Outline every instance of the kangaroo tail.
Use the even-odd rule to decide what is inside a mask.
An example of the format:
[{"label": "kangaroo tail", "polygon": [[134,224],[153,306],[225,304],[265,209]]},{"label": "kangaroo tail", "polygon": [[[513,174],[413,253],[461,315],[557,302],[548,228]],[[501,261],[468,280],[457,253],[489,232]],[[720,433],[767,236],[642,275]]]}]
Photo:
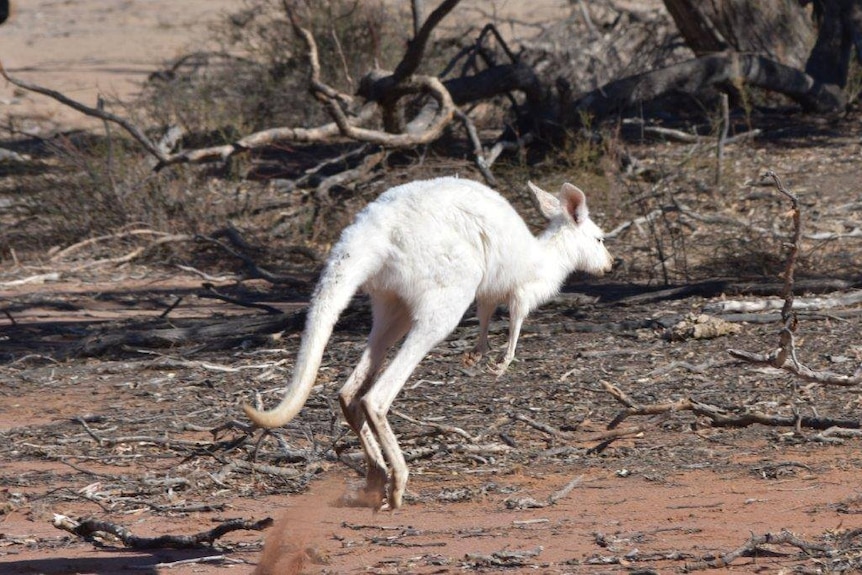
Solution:
[{"label": "kangaroo tail", "polygon": [[368,267],[360,260],[362,251],[337,245],[321,277],[311,303],[292,379],[281,402],[271,410],[260,411],[247,404],[243,406],[245,413],[257,426],[271,428],[285,425],[297,415],[308,399],[322,361],[324,350],[339,316],[369,275]]}]

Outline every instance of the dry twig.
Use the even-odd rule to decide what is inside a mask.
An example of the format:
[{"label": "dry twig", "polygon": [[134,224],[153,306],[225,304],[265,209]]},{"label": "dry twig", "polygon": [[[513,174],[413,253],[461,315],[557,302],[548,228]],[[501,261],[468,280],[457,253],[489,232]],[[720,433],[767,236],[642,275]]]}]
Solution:
[{"label": "dry twig", "polygon": [[797,197],[785,188],[777,175],[771,169],[765,176],[771,178],[778,191],[791,200],[791,215],[793,223],[793,231],[791,241],[787,243],[789,250],[784,272],[784,284],[782,292],[783,305],[781,311],[783,326],[779,336],[779,347],[768,354],[753,353],[741,350],[729,349],[728,353],[734,357],[758,365],[765,365],[788,371],[808,381],[824,384],[844,386],[855,386],[862,383],[862,365],[852,377],[825,371],[816,371],[798,361],[794,338],[798,328],[798,319],[794,311],[794,270],[800,247],[801,229],[801,214]]},{"label": "dry twig", "polygon": [[192,535],[165,535],[152,538],[136,536],[125,527],[114,523],[95,519],[74,520],[64,515],[55,514],[52,523],[57,528],[71,533],[91,542],[110,536],[115,538],[127,548],[138,549],[190,549],[210,547],[218,539],[230,532],[240,530],[249,530],[260,531],[272,525],[273,521],[270,517],[257,521],[251,521],[236,519],[223,522],[213,529]]},{"label": "dry twig", "polygon": [[789,545],[797,548],[809,555],[822,557],[831,555],[835,552],[832,547],[809,542],[802,539],[787,530],[776,534],[769,533],[758,536],[752,535],[745,544],[734,550],[715,559],[698,561],[693,563],[687,563],[684,568],[684,572],[689,572],[710,569],[724,569],[740,557],[747,556],[756,556],[761,546],[768,545]]},{"label": "dry twig", "polygon": [[430,427],[441,433],[446,433],[460,436],[472,443],[476,443],[477,438],[457,426],[453,426],[436,422],[421,421],[411,417],[400,411],[392,409],[391,412],[402,419],[419,426]]},{"label": "dry twig", "polygon": [[531,497],[513,498],[506,499],[505,504],[508,509],[532,509],[548,507],[554,505],[559,501],[569,495],[573,489],[581,483],[584,475],[580,475],[568,482],[564,487],[548,496],[546,501],[539,501]]},{"label": "dry twig", "polygon": [[688,398],[682,398],[675,401],[656,404],[642,405],[636,403],[617,387],[602,381],[605,390],[626,407],[607,426],[612,430],[629,416],[666,414],[681,411],[691,411],[697,415],[706,417],[711,420],[712,425],[718,427],[744,427],[755,424],[778,427],[791,427],[824,430],[834,427],[857,429],[862,427],[862,420],[837,420],[830,418],[795,415],[787,416],[763,413],[740,408],[735,412]]}]

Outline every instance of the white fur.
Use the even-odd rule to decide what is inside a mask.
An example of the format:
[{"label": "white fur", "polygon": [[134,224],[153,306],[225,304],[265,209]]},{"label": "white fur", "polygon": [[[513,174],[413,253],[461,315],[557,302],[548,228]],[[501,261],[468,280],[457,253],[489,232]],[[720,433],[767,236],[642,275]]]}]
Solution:
[{"label": "white fur", "polygon": [[[391,509],[400,507],[408,476],[406,463],[386,417],[397,394],[422,358],[456,328],[468,306],[476,299],[481,331],[474,352],[480,354],[488,350],[488,323],[498,304],[507,304],[510,312],[509,340],[499,371],[500,375],[513,360],[522,322],[533,309],[554,296],[569,273],[578,270],[599,274],[610,270],[612,259],[602,242],[602,231],[589,218],[584,193],[570,184],[564,184],[558,198],[529,183],[543,214],[550,220],[547,229],[536,238],[504,197],[481,183],[452,177],[408,183],[389,190],[359,213],[354,223],[345,229],[331,253],[312,300],[292,382],[279,406],[264,413],[245,405],[245,412],[257,425],[268,428],[282,426],[296,416],[308,398],[335,322],[354,294],[361,289],[371,296],[373,323],[366,350],[338,396],[346,419],[359,438],[367,459],[366,493],[372,498],[371,505],[379,508],[386,494],[387,462],[393,471],[388,500]],[[387,367],[378,375],[388,349],[404,337],[402,346]]]}]

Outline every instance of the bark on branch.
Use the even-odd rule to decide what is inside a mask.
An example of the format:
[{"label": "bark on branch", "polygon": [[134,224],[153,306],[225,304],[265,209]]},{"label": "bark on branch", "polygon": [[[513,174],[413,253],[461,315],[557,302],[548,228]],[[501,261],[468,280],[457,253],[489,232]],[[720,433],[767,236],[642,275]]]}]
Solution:
[{"label": "bark on branch", "polygon": [[603,118],[641,102],[652,100],[664,94],[675,92],[693,94],[707,87],[736,86],[746,84],[783,93],[809,111],[826,112],[842,109],[847,102],[837,86],[821,84],[805,73],[760,55],[726,52],[694,59],[661,69],[613,81],[577,99],[567,114],[566,124],[571,124],[584,112],[595,118]]},{"label": "bark on branch", "polygon": [[862,424],[859,420],[837,420],[830,418],[802,416],[788,416],[762,413],[741,408],[735,411],[700,402],[687,397],[665,403],[641,405],[633,401],[621,389],[602,381],[603,388],[615,399],[626,406],[607,426],[612,430],[629,417],[636,416],[664,414],[682,411],[690,411],[700,416],[708,418],[714,427],[745,427],[756,424],[774,427],[792,427],[825,430],[835,427],[850,429],[859,429]]},{"label": "bark on branch", "polygon": [[140,128],[128,120],[104,110],[87,106],[70,98],[59,92],[22,80],[10,77],[0,60],[0,74],[8,82],[20,88],[47,96],[88,116],[95,117],[121,126],[151,154],[161,161],[167,160],[167,155],[151,140],[146,135]]},{"label": "bark on branch", "polygon": [[738,548],[715,559],[696,561],[685,565],[684,572],[688,573],[694,571],[712,569],[724,569],[739,558],[745,556],[756,555],[760,547],[767,545],[779,546],[783,545],[796,547],[808,555],[816,557],[831,557],[835,551],[831,546],[813,543],[805,540],[788,531],[783,531],[776,534],[769,533],[758,536],[752,534],[747,542]]},{"label": "bark on branch", "polygon": [[165,535],[152,538],[136,536],[126,527],[110,522],[94,519],[88,519],[77,521],[63,515],[55,514],[52,524],[57,528],[66,531],[89,541],[95,538],[102,538],[106,535],[114,537],[122,543],[124,547],[135,549],[185,549],[208,548],[218,539],[230,532],[238,530],[250,530],[261,531],[272,525],[273,521],[270,517],[256,522],[237,519],[226,521],[210,530],[192,535]]}]

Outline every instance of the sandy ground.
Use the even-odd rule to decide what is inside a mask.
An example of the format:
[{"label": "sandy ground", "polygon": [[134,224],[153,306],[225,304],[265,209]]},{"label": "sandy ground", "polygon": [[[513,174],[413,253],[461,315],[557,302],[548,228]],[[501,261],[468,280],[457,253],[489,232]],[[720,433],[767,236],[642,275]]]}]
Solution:
[{"label": "sandy ground", "polygon": [[[288,476],[227,471],[246,454],[223,447],[243,434],[229,431],[213,437],[206,429],[236,417],[238,400],[260,384],[257,376],[229,370],[269,362],[279,377],[262,387],[278,386],[287,374],[298,334],[286,333],[279,350],[265,346],[187,354],[178,349],[127,353],[117,357],[61,359],[81,334],[133,318],[141,322],[185,285],[179,276],[171,289],[159,272],[137,269],[138,281],[72,286],[19,286],[1,292],[19,325],[8,330],[10,360],[0,370],[0,573],[91,574],[251,573],[261,563],[273,574],[608,573],[671,573],[738,549],[752,535],[791,533],[810,544],[832,544],[859,525],[861,449],[857,439],[834,445],[812,440],[814,432],[755,426],[739,429],[712,427],[684,414],[629,419],[643,430],[592,454],[589,450],[620,406],[597,389],[596,378],[614,379],[632,395],[665,398],[688,393],[720,405],[782,397],[784,375],[725,364],[700,372],[678,369],[650,378],[649,371],[696,357],[718,357],[726,346],[754,349],[774,336],[774,326],[747,326],[736,337],[660,344],[656,335],[557,330],[565,306],[546,307],[531,316],[516,363],[504,378],[460,369],[460,351],[472,336],[465,327],[428,356],[395,403],[395,409],[416,419],[456,426],[476,439],[496,425],[499,432],[471,442],[450,434],[439,435],[396,416],[390,418],[407,453],[427,452],[411,459],[406,505],[395,513],[343,506],[341,500],[361,486],[361,477],[330,457],[297,464],[275,462]],[[241,531],[224,535],[211,550],[126,550],[113,541],[103,548],[52,527],[55,513],[113,521],[142,537],[202,533],[231,518],[277,521],[265,534]],[[326,431],[339,417],[333,396],[363,344],[364,319],[334,336],[315,395],[285,435],[291,448],[301,450],[330,442]],[[764,546],[757,556],[737,558],[730,570],[739,573],[781,573],[822,565],[841,570],[855,553],[810,559],[793,546]],[[618,322],[684,310],[702,304],[695,299],[626,307],[605,305],[581,307],[579,323]],[[855,342],[854,324],[808,321],[805,330],[819,349],[844,349],[840,342]],[[826,417],[857,401],[853,392],[808,388],[804,393]],[[182,305],[175,320],[216,317],[228,306],[201,307]],[[295,473],[311,473],[308,489],[294,490]],[[349,435],[338,441],[344,453],[358,453]],[[494,328],[494,342],[503,344],[502,326]],[[544,431],[524,421],[548,424]],[[263,462],[270,439],[257,457]],[[160,364],[187,357],[188,363]],[[507,421],[514,412],[526,419]]]},{"label": "sandy ground", "polygon": [[[208,25],[226,11],[242,4],[237,0],[64,0],[36,0],[32,1],[13,1],[13,15],[0,29],[0,57],[9,74],[60,92],[89,106],[95,106],[98,96],[123,99],[137,92],[142,81],[165,62],[201,45],[207,37]],[[23,92],[3,81],[0,85],[0,114],[19,129],[30,133],[69,127],[98,127],[98,123],[44,96]]]}]

